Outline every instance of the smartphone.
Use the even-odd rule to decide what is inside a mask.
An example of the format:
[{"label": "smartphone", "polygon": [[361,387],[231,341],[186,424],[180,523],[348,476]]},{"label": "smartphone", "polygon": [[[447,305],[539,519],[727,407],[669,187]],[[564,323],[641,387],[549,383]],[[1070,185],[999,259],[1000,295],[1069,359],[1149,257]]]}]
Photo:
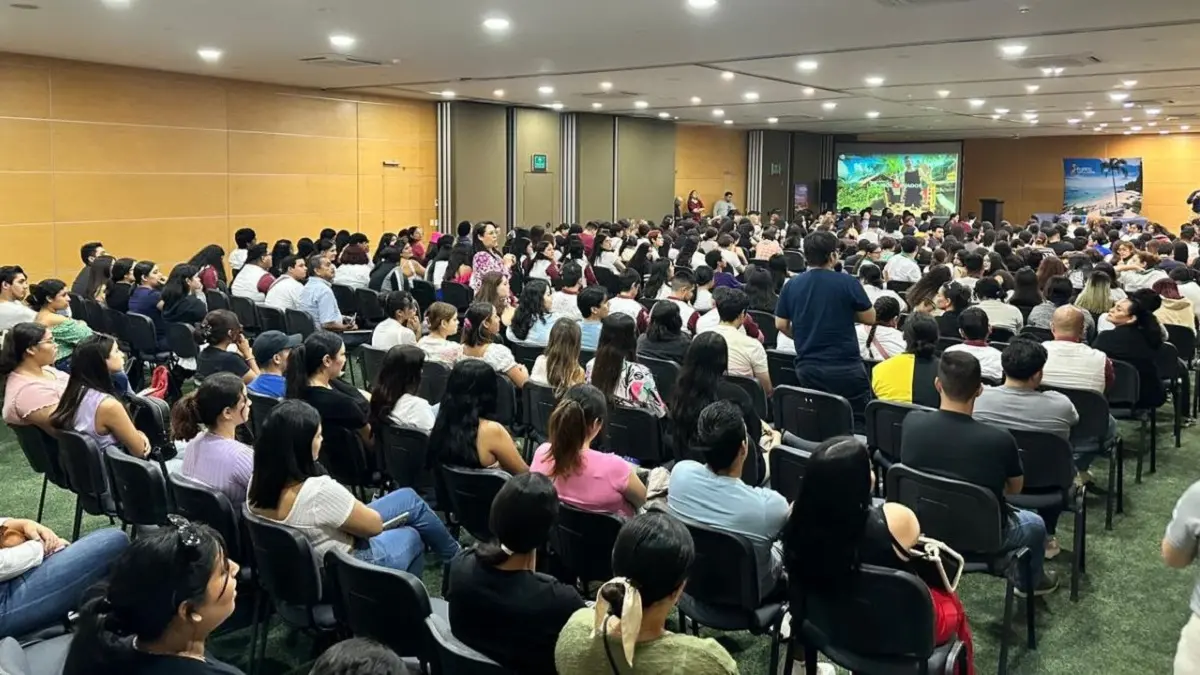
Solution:
[{"label": "smartphone", "polygon": [[396,517],[383,523],[383,530],[386,531],[407,525],[410,518],[410,512],[404,512]]}]

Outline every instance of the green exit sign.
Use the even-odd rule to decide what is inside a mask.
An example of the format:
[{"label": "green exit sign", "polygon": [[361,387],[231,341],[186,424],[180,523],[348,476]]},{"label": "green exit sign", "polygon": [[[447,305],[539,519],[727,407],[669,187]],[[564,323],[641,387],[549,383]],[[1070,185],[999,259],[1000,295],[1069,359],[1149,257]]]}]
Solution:
[{"label": "green exit sign", "polygon": [[532,154],[532,172],[547,172],[547,154]]}]

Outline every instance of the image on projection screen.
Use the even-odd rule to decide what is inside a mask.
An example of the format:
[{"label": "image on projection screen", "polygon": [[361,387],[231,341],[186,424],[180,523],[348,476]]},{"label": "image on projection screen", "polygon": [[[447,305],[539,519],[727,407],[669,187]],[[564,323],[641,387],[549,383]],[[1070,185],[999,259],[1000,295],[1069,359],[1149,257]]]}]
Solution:
[{"label": "image on projection screen", "polygon": [[926,211],[945,217],[958,210],[958,191],[959,155],[955,153],[889,153],[885,154],[839,154],[838,159],[837,208],[849,207],[855,211],[870,207],[877,213],[886,207],[898,214],[906,209],[916,214]]}]

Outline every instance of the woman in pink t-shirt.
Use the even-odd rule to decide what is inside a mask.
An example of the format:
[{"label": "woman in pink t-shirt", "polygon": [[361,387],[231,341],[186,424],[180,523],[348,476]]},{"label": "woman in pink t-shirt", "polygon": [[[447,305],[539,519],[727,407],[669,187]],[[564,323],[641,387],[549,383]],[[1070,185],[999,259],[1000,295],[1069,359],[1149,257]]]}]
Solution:
[{"label": "woman in pink t-shirt", "polygon": [[50,430],[49,418],[56,408],[69,379],[68,375],[53,368],[56,356],[56,345],[50,329],[34,322],[23,322],[14,326],[5,339],[0,354],[0,376],[5,376],[3,418],[6,423],[12,425],[37,425]]},{"label": "woman in pink t-shirt", "polygon": [[617,455],[590,450],[590,444],[600,432],[607,412],[605,397],[595,386],[581,383],[568,390],[551,415],[549,422],[550,442],[542,444],[536,451],[530,470],[549,476],[553,480],[561,501],[584,510],[630,517],[646,502],[646,488],[629,463]]}]

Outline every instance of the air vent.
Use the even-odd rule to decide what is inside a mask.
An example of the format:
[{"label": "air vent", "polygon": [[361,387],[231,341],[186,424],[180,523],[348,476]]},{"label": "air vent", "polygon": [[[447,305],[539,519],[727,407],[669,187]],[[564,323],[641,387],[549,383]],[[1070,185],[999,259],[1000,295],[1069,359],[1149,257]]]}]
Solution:
[{"label": "air vent", "polygon": [[965,2],[970,0],[875,0],[880,4],[884,6],[894,8],[917,7],[935,5],[940,5]]},{"label": "air vent", "polygon": [[385,65],[383,62],[367,59],[338,54],[324,54],[300,59],[301,62],[310,65],[329,68],[351,68],[380,67]]},{"label": "air vent", "polygon": [[1041,55],[1017,58],[1005,58],[1005,62],[1018,69],[1065,68],[1080,68],[1098,65],[1103,62],[1092,53],[1080,53],[1078,54],[1048,55]]}]

